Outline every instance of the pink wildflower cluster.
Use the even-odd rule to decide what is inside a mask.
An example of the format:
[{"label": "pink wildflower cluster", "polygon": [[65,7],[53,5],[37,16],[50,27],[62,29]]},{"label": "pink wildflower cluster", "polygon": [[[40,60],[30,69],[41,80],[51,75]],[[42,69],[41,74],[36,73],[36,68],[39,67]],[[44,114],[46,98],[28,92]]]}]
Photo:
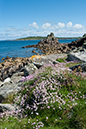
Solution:
[{"label": "pink wildflower cluster", "polygon": [[[63,75],[67,72],[66,71],[70,72],[70,69],[65,68],[63,64],[61,63],[59,63],[55,65],[46,65],[43,67],[42,67],[32,75],[30,75],[22,79],[21,81],[24,82],[24,86],[23,86],[21,91],[17,93],[17,95],[15,99],[15,103],[19,105],[19,109],[14,112],[11,112],[3,115],[2,113],[2,118],[4,115],[9,116],[9,115],[14,116],[18,116],[21,118],[30,117],[28,116],[32,117],[34,116],[36,117],[40,115],[39,109],[40,110],[44,110],[46,109],[55,111],[57,110],[54,106],[55,102],[58,106],[58,110],[64,110],[67,108],[74,108],[72,107],[78,105],[77,101],[79,100],[77,99],[85,99],[86,97],[84,94],[83,96],[81,92],[78,93],[73,91],[68,92],[65,96],[63,93],[60,93],[62,86],[62,81],[63,83],[66,79],[67,78]],[[35,123],[35,121],[31,123],[30,119],[28,122],[29,125],[30,123],[32,127],[36,129],[39,129],[45,125],[40,121],[38,119]],[[47,115],[45,118],[45,121],[48,121],[49,119],[49,117]],[[57,121],[57,118],[55,118],[54,121]],[[63,118],[59,117],[60,120]]]}]

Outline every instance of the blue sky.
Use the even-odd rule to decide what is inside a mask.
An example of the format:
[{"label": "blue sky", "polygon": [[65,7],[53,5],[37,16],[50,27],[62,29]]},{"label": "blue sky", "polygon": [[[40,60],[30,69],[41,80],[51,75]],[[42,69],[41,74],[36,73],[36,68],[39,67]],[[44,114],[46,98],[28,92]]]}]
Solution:
[{"label": "blue sky", "polygon": [[82,36],[85,32],[86,34],[86,0],[0,0],[0,40],[10,39],[14,39],[23,37],[32,36],[45,36],[52,32],[58,37],[73,37]]}]

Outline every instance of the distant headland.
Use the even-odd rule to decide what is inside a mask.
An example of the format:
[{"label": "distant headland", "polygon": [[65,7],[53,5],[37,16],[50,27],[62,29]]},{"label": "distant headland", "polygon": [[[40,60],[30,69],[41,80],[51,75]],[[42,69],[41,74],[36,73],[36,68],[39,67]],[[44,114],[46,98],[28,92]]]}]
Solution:
[{"label": "distant headland", "polygon": [[[27,40],[42,40],[46,38],[47,37],[39,36],[28,36],[30,37],[18,38],[20,39],[15,39],[16,41]],[[78,39],[82,37],[80,37],[55,37],[58,39]]]}]

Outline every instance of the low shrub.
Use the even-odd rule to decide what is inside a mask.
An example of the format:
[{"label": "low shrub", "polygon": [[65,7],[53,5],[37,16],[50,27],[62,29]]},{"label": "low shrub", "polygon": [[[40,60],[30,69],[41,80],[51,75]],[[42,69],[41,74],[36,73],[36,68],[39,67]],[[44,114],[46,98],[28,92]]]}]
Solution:
[{"label": "low shrub", "polygon": [[[62,64],[58,64],[56,65],[47,65],[43,67],[42,67],[34,74],[22,79],[23,86],[20,92],[17,93],[15,99],[15,103],[19,105],[22,108],[16,112],[8,117],[7,116],[1,120],[3,124],[2,126],[0,122],[0,124],[2,128],[0,129],[4,129],[5,127],[10,129],[12,128],[21,129],[19,128],[32,129],[36,129],[40,128],[47,129],[60,129],[82,129],[86,128],[86,102],[86,80],[79,74],[70,73],[70,70],[67,70]],[[12,121],[13,123],[9,125],[8,122]],[[15,128],[15,124],[16,122],[17,126]]]}]

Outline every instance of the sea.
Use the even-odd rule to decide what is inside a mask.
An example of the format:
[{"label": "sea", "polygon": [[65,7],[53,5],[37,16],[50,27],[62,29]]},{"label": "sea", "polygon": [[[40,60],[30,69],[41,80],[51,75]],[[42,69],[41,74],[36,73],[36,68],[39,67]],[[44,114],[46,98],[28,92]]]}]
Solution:
[{"label": "sea", "polygon": [[[2,58],[6,58],[7,56],[11,57],[15,57],[13,58],[18,57],[31,57],[31,56],[35,54],[31,52],[33,51],[31,50],[34,50],[39,53],[41,54],[43,53],[39,50],[35,48],[21,48],[24,46],[30,45],[34,45],[38,43],[40,40],[25,40],[23,41],[0,41],[0,62],[2,62]],[[75,39],[59,39],[58,41],[61,43],[72,43],[70,42],[77,40]]]}]

